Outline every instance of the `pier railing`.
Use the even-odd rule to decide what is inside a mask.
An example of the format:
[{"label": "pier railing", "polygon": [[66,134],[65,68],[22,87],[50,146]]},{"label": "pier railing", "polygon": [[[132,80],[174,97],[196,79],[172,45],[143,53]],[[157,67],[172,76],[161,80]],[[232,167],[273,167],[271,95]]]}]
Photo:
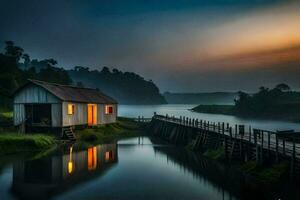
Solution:
[{"label": "pier railing", "polygon": [[180,116],[180,117],[171,116],[165,115],[166,116],[154,114],[153,119],[158,119],[164,121],[173,123],[184,126],[209,131],[220,134],[223,138],[236,139],[251,143],[255,145],[259,148],[265,151],[275,153],[276,157],[282,156],[289,157],[293,160],[300,159],[300,133],[292,130],[280,131],[272,131],[260,129],[253,128],[250,126],[240,125],[236,125],[232,126],[228,123],[220,122],[211,122],[206,120],[202,120]]}]

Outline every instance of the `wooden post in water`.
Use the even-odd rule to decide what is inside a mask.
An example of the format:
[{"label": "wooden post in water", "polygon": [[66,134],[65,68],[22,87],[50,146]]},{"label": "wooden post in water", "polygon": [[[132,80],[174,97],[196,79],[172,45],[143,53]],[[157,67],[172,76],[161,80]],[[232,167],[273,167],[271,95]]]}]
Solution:
[{"label": "wooden post in water", "polygon": [[268,132],[268,157],[270,157],[270,134],[272,133]]},{"label": "wooden post in water", "polygon": [[254,143],[256,147],[256,154],[255,152],[256,156],[256,162],[260,161],[259,160],[259,152],[257,151],[259,151],[258,147],[257,136],[258,132],[257,134],[258,130],[256,129],[253,130],[254,139]]},{"label": "wooden post in water", "polygon": [[231,142],[232,140],[232,127],[229,127],[229,132]]},{"label": "wooden post in water", "polygon": [[261,152],[260,158],[260,162],[263,162],[263,156],[264,148],[263,150],[264,144],[264,132],[265,131],[261,130],[261,150],[260,154]]},{"label": "wooden post in water", "polygon": [[285,157],[285,137],[284,135],[282,139],[283,150],[283,154]]},{"label": "wooden post in water", "polygon": [[291,165],[291,177],[294,177],[295,170],[296,156],[296,146],[295,137],[295,133],[291,133],[293,134],[292,137],[293,148],[292,152]]},{"label": "wooden post in water", "polygon": [[279,162],[279,158],[278,147],[278,138],[276,133],[275,137],[276,135],[276,162]]},{"label": "wooden post in water", "polygon": [[237,128],[237,124],[235,124],[235,139],[237,137],[237,133],[238,129]]},{"label": "wooden post in water", "polygon": [[249,143],[251,143],[251,135],[252,129],[251,131],[251,126],[249,126]]}]

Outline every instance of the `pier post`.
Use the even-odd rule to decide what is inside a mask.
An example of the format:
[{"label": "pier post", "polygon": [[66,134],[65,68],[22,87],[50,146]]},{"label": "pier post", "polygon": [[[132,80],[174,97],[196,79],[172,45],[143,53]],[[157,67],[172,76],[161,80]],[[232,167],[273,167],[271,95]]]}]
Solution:
[{"label": "pier post", "polygon": [[283,152],[284,157],[285,155],[285,137],[282,138]]},{"label": "pier post", "polygon": [[264,142],[264,131],[263,130],[259,131],[261,132],[261,150],[260,161],[263,162],[263,158],[264,148],[263,150]]},{"label": "pier post", "polygon": [[295,137],[295,133],[291,133],[293,134],[292,137],[293,148],[292,146],[293,150],[292,151],[291,164],[291,177],[294,177],[295,170],[296,158],[296,146]]},{"label": "pier post", "polygon": [[276,162],[279,162],[279,158],[278,145],[278,139],[277,134],[275,135],[276,139]]},{"label": "pier post", "polygon": [[237,124],[235,124],[235,139],[237,137],[237,133],[238,129],[237,128]]},{"label": "pier post", "polygon": [[229,130],[230,139],[232,140],[232,127],[230,127]]},{"label": "pier post", "polygon": [[251,135],[252,129],[251,131],[251,126],[249,126],[249,143],[251,143]]}]

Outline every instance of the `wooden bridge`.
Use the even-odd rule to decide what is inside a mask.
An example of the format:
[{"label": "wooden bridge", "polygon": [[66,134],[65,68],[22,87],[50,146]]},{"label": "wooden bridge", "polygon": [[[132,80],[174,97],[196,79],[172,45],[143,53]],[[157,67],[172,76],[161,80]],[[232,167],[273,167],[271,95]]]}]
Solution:
[{"label": "wooden bridge", "polygon": [[153,134],[167,140],[172,143],[176,144],[191,145],[193,149],[216,149],[223,147],[227,160],[240,160],[245,161],[254,160],[258,162],[278,162],[282,160],[288,160],[290,163],[292,177],[300,178],[300,133],[291,130],[283,131],[273,131],[251,128],[251,126],[239,125],[230,126],[228,123],[220,122],[217,123],[208,121],[183,117],[178,118],[174,117],[158,115],[155,114],[152,119],[150,126]]}]

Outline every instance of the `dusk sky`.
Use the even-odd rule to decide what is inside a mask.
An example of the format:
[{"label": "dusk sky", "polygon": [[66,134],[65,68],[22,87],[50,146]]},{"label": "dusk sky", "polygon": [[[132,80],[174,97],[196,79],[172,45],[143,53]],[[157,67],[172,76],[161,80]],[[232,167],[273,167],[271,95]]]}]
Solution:
[{"label": "dusk sky", "polygon": [[242,90],[255,91],[261,84],[270,87],[282,82],[288,83],[293,89],[300,90],[300,2],[285,0],[244,0],[240,1],[228,0],[136,0],[99,0],[81,1],[61,0],[47,1],[29,0],[25,1],[5,0],[0,0],[0,38],[2,50],[4,40],[13,40],[18,45],[24,48],[31,58],[53,58],[58,61],[58,65],[67,69],[77,66],[85,66],[94,69],[100,69],[104,66],[113,67],[126,71],[132,71],[152,80],[157,84],[161,91],[184,92],[232,91]]}]

